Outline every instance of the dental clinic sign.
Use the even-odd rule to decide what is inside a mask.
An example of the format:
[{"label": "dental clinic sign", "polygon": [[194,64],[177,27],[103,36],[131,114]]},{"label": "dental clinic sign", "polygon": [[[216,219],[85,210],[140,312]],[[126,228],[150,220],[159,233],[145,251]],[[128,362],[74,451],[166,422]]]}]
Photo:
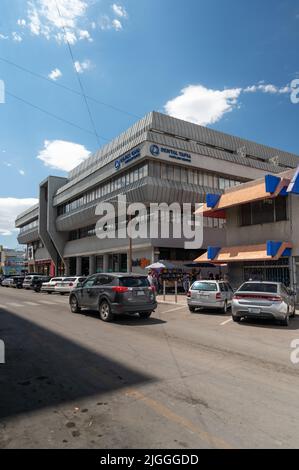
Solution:
[{"label": "dental clinic sign", "polygon": [[4,104],[5,102],[5,85],[3,80],[0,80],[0,104]]},{"label": "dental clinic sign", "polygon": [[165,155],[172,159],[180,161],[185,162],[191,163],[192,159],[192,158],[191,154],[185,152],[172,149],[160,146],[154,144],[150,146],[150,152],[152,156],[157,157],[164,154]]}]

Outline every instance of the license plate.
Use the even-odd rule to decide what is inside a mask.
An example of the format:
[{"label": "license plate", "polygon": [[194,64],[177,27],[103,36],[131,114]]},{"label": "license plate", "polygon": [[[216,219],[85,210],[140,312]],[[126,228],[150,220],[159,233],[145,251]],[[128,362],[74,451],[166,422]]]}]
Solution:
[{"label": "license plate", "polygon": [[249,313],[256,314],[260,314],[261,312],[262,311],[258,308],[249,308]]},{"label": "license plate", "polygon": [[137,291],[135,295],[140,296],[144,296],[145,294],[146,293],[142,290],[143,291]]}]

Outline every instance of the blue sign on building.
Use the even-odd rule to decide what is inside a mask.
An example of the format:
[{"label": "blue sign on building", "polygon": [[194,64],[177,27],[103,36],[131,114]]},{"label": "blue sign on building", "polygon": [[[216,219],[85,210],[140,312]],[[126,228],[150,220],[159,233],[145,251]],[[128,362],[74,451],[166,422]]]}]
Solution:
[{"label": "blue sign on building", "polygon": [[192,158],[191,154],[184,152],[157,146],[157,145],[154,144],[150,146],[150,151],[153,156],[159,156],[161,152],[163,154],[167,154],[169,158],[185,162],[191,162]]},{"label": "blue sign on building", "polygon": [[117,160],[115,162],[115,169],[118,170],[124,165],[126,165],[130,163],[137,158],[139,158],[141,155],[141,150],[142,149],[138,148],[133,150],[129,153],[124,155]]}]

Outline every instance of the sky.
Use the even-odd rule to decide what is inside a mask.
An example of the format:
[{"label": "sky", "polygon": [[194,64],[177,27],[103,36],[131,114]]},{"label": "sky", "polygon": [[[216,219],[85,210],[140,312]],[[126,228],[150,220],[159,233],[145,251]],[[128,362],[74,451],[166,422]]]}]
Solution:
[{"label": "sky", "polygon": [[50,174],[64,176],[91,153],[129,127],[148,112],[154,110],[274,147],[299,154],[298,126],[299,106],[291,102],[291,86],[294,79],[299,78],[299,0],[253,0],[249,1],[225,0],[74,0],[0,0],[0,246],[17,247],[15,216],[36,202],[39,183]]}]

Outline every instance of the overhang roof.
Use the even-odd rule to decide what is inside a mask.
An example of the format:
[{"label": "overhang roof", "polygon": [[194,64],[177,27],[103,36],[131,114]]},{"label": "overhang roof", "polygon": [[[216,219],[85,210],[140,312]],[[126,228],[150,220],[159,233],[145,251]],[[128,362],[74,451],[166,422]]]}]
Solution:
[{"label": "overhang roof", "polygon": [[251,202],[255,202],[262,200],[275,198],[289,185],[294,174],[294,170],[285,172],[280,175],[280,182],[276,187],[274,192],[268,192],[267,189],[264,178],[256,181],[243,184],[228,190],[223,194],[218,196],[218,201],[213,207],[209,207],[207,203],[202,205],[196,212],[197,215],[201,214],[207,217],[212,217],[216,218],[218,217],[225,218],[226,212],[225,214],[226,209]]},{"label": "overhang roof", "polygon": [[261,244],[246,246],[241,246],[229,247],[221,248],[218,253],[213,260],[208,258],[208,252],[207,252],[194,261],[201,263],[211,262],[214,264],[223,264],[235,262],[256,261],[274,261],[280,259],[284,255],[285,251],[292,248],[292,244],[287,242],[283,242],[277,252],[275,256],[268,255],[267,244]]}]

